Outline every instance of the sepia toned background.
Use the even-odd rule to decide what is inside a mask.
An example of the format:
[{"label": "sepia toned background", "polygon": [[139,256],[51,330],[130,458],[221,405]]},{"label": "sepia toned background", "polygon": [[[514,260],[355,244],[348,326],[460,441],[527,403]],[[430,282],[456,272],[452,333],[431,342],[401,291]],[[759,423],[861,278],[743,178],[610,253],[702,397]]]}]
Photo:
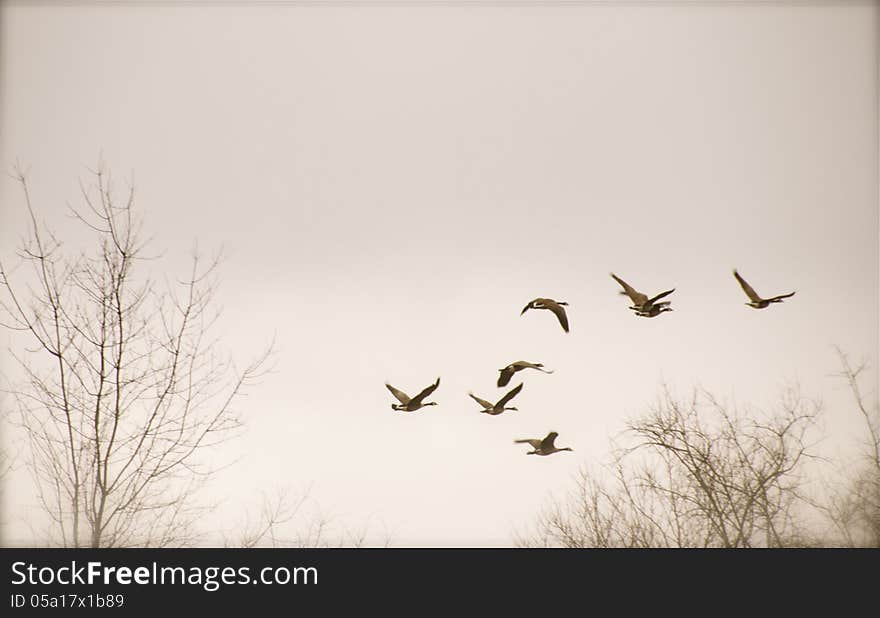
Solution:
[{"label": "sepia toned background", "polygon": [[[247,432],[211,454],[223,468],[206,492],[219,503],[209,524],[216,532],[235,526],[239,508],[282,486],[309,492],[314,507],[335,520],[370,526],[370,542],[409,546],[504,546],[552,496],[567,488],[578,468],[608,460],[610,439],[656,398],[663,383],[681,395],[700,384],[730,402],[769,408],[792,382],[827,409],[822,448],[830,455],[851,453],[857,428],[833,346],[872,363],[870,386],[876,388],[878,337],[878,13],[875,3],[454,3],[173,3],[4,3],[0,9],[0,165],[26,168],[38,217],[77,240],[65,207],[79,199],[79,181],[102,160],[122,187],[132,178],[157,259],[148,266],[157,273],[184,273],[194,240],[207,253],[222,246],[220,343],[244,362],[275,338],[275,369],[238,404]],[[12,544],[41,544],[27,522],[39,516],[26,470],[20,465],[4,481],[5,541]],[[482,416],[467,391],[495,401],[504,391],[495,386],[499,368],[517,359],[544,363],[556,373],[519,372],[510,386],[526,381],[515,412]],[[29,222],[19,186],[6,174],[0,180],[0,259],[10,259]],[[674,287],[671,312],[654,319],[636,318],[608,274],[612,271],[648,295]],[[385,381],[413,395],[440,375],[436,406],[411,414],[393,412]],[[513,439],[543,436],[552,429],[575,452],[532,458]],[[787,302],[754,312],[730,272],[735,268],[764,296],[797,291]],[[520,310],[539,295],[567,301],[571,332],[565,335],[549,312]],[[22,345],[11,332],[1,331],[3,383],[17,378],[5,349]],[[22,448],[8,428],[3,435],[13,453]]]}]

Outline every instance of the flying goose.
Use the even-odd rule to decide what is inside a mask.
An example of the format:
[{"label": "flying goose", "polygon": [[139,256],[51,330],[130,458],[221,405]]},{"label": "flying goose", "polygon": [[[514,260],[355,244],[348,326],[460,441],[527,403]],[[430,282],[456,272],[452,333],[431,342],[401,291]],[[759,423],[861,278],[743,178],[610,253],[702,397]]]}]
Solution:
[{"label": "flying goose", "polygon": [[534,450],[526,454],[534,454],[544,456],[550,455],[557,452],[566,451],[573,451],[571,447],[556,448],[554,442],[559,433],[552,431],[543,439],[520,439],[514,440],[514,443],[528,443]]},{"label": "flying goose", "polygon": [[440,378],[438,377],[435,383],[431,384],[414,397],[410,398],[407,394],[387,383],[385,385],[389,390],[400,402],[400,404],[391,404],[392,409],[400,411],[406,411],[410,412],[415,411],[423,407],[433,405],[437,405],[436,402],[429,402],[421,403],[427,397],[439,386]]},{"label": "flying goose", "polygon": [[480,412],[492,415],[497,415],[507,410],[517,410],[517,407],[505,407],[505,405],[519,393],[523,387],[523,383],[521,383],[511,390],[495,404],[480,398],[471,393],[468,395],[485,408]]},{"label": "flying goose", "polygon": [[528,309],[547,309],[553,312],[558,319],[564,331],[567,333],[569,332],[569,326],[567,316],[563,307],[569,304],[563,301],[557,301],[547,298],[536,298],[527,304],[521,312],[522,316]]},{"label": "flying goose", "polygon": [[740,276],[738,272],[734,269],[733,273],[743,290],[749,298],[750,302],[744,304],[756,309],[762,309],[767,307],[772,303],[778,303],[783,302],[783,299],[793,296],[795,292],[777,296],[766,299],[761,298],[749,284]]},{"label": "flying goose", "polygon": [[[624,288],[620,293],[628,296],[633,304],[629,308],[635,311],[638,316],[645,317],[654,317],[667,310],[672,310],[668,308],[671,301],[655,302],[675,291],[675,288],[663,292],[651,298],[633,288],[628,284],[613,273],[610,275]],[[667,308],[654,311],[655,307]]]},{"label": "flying goose", "polygon": [[514,374],[519,371],[529,368],[535,369],[549,374],[554,372],[553,371],[544,369],[544,365],[540,363],[532,363],[520,360],[514,362],[499,370],[500,374],[497,383],[497,387],[503,387],[507,385]]},{"label": "flying goose", "polygon": [[645,317],[650,318],[655,317],[659,315],[664,312],[673,311],[673,308],[666,306],[670,303],[666,302],[662,302],[651,306],[647,311],[636,311],[636,315],[640,317]]}]

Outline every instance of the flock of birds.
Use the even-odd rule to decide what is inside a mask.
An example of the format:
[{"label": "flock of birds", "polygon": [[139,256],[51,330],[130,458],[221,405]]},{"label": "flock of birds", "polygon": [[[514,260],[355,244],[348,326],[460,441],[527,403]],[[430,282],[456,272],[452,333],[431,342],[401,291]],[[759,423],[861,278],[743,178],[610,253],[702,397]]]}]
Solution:
[{"label": "flock of birds", "polygon": [[[673,310],[670,306],[671,300],[662,300],[674,292],[675,287],[650,297],[638,291],[612,272],[611,276],[623,289],[620,294],[628,296],[632,304],[629,308],[639,317],[652,318]],[[392,410],[407,412],[414,412],[428,406],[434,406],[438,403],[425,401],[439,386],[440,378],[413,397],[387,383],[386,387],[400,403],[391,403]],[[565,308],[569,303],[548,298],[535,298],[522,309],[521,316],[531,309],[544,309],[553,312],[564,332],[569,333],[569,323]],[[564,451],[573,451],[570,447],[556,447],[555,440],[559,434],[555,431],[551,431],[543,438],[515,439],[514,444],[528,444],[533,449],[526,454],[545,456]],[[524,388],[522,382],[494,403],[470,393],[468,395],[482,407],[479,412],[495,416],[518,408],[506,405]],[[774,303],[779,303],[795,294],[795,292],[764,298],[758,294],[735,269],[732,273],[750,301],[746,305],[755,309],[763,309]],[[499,370],[497,384],[499,388],[507,386],[514,374],[525,369],[533,369],[549,374],[554,372],[545,368],[543,364],[518,360]]]}]

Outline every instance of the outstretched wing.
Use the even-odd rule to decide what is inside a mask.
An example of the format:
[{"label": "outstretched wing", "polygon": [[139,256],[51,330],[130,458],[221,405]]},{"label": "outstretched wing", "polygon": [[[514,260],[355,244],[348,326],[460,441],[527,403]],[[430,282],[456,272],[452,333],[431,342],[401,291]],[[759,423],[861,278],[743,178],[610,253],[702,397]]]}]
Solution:
[{"label": "outstretched wing", "polygon": [[412,398],[411,402],[415,404],[419,404],[435,390],[439,385],[440,379],[438,376],[436,382],[423,389],[419,394]]},{"label": "outstretched wing", "polygon": [[647,301],[648,304],[653,304],[658,300],[670,294],[676,290],[674,288],[667,291],[661,293],[655,296]]},{"label": "outstretched wing", "polygon": [[409,404],[410,400],[409,396],[405,393],[387,383],[385,385],[392,394],[397,398],[400,403],[404,405]]},{"label": "outstretched wing", "polygon": [[555,302],[547,303],[547,307],[555,314],[564,331],[567,333],[569,332],[569,325],[566,313],[564,307]]},{"label": "outstretched wing", "polygon": [[750,299],[750,300],[754,302],[758,302],[762,300],[761,298],[755,291],[739,274],[735,269],[733,273],[743,290]]},{"label": "outstretched wing", "polygon": [[518,361],[516,364],[522,369],[526,368],[530,368],[535,369],[541,371],[545,373],[552,374],[554,370],[545,369],[543,363],[533,363],[525,361]]},{"label": "outstretched wing", "polygon": [[500,374],[497,383],[497,387],[503,387],[507,385],[512,377],[516,370],[513,365],[508,365],[508,366],[500,370]]},{"label": "outstretched wing", "polygon": [[469,396],[482,406],[485,409],[489,409],[493,408],[493,404],[483,399],[478,397],[471,393],[469,393]]},{"label": "outstretched wing", "polygon": [[551,432],[540,442],[540,446],[542,450],[547,450],[555,448],[554,442],[559,433],[556,432]]},{"label": "outstretched wing", "polygon": [[500,407],[503,407],[521,391],[523,387],[523,383],[521,383],[510,391],[501,399],[500,399],[496,405]]},{"label": "outstretched wing", "polygon": [[774,302],[782,299],[789,298],[795,294],[797,292],[793,292],[788,294],[776,296],[767,300],[770,302]]},{"label": "outstretched wing", "polygon": [[626,295],[630,298],[634,305],[641,305],[648,301],[648,296],[637,291],[628,284],[613,273],[610,274],[623,288]]},{"label": "outstretched wing", "polygon": [[530,445],[535,449],[539,449],[541,447],[542,441],[538,439],[518,439],[513,441],[516,443],[526,443]]}]

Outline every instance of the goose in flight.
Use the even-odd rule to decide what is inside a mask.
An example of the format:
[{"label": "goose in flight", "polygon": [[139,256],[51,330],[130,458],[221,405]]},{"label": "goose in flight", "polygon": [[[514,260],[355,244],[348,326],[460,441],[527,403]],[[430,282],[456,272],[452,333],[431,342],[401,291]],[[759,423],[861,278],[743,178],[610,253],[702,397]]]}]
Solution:
[{"label": "goose in flight", "polygon": [[514,362],[499,370],[500,374],[497,383],[497,387],[503,387],[507,385],[514,374],[519,371],[529,368],[535,369],[549,374],[554,372],[553,371],[544,369],[544,365],[540,363],[532,363],[520,360]]},{"label": "goose in flight", "polygon": [[574,451],[569,447],[557,448],[554,443],[558,433],[552,430],[544,439],[520,439],[514,440],[514,443],[528,443],[534,450],[526,454],[534,454],[544,456],[550,455],[557,452],[566,451]]},{"label": "goose in flight", "polygon": [[506,410],[517,410],[517,407],[505,407],[505,405],[519,393],[523,387],[523,383],[520,383],[519,385],[512,389],[506,394],[495,404],[480,398],[471,393],[468,395],[485,408],[480,412],[492,415],[496,415],[500,414]]},{"label": "goose in flight", "polygon": [[397,398],[400,403],[396,404],[392,403],[391,406],[393,410],[412,412],[426,406],[437,405],[436,402],[422,402],[439,386],[440,378],[438,377],[435,383],[431,384],[414,397],[410,398],[407,394],[387,383],[385,384],[389,391]]},{"label": "goose in flight", "polygon": [[[642,317],[654,317],[669,309],[670,301],[656,302],[675,291],[675,288],[663,292],[651,298],[633,288],[623,280],[611,272],[611,276],[624,288],[620,293],[628,296],[633,304],[630,308],[636,312],[636,314]],[[655,312],[655,307],[661,308]]]},{"label": "goose in flight", "polygon": [[673,311],[673,308],[666,306],[670,303],[666,302],[662,302],[651,306],[647,311],[636,311],[636,316],[643,317],[652,318],[657,316],[664,312]]},{"label": "goose in flight", "polygon": [[569,304],[563,301],[557,301],[547,298],[536,298],[527,304],[521,312],[522,316],[528,309],[546,309],[552,311],[556,316],[565,333],[569,333],[569,325],[566,313],[563,307]]},{"label": "goose in flight", "polygon": [[783,299],[793,296],[795,292],[777,296],[767,299],[761,298],[749,284],[740,276],[738,272],[734,269],[733,273],[743,290],[749,298],[750,302],[744,304],[756,309],[762,309],[767,307],[772,303],[778,303],[783,302]]}]

